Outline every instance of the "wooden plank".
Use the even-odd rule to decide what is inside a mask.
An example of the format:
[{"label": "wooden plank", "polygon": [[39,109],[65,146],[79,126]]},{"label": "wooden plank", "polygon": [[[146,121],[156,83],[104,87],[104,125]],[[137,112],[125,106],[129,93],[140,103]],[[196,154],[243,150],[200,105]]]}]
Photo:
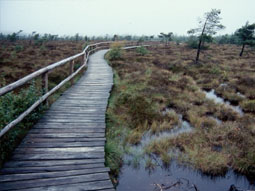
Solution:
[{"label": "wooden plank", "polygon": [[[87,169],[102,168],[104,167],[104,163],[96,163],[92,164],[86,164],[72,165],[74,164],[66,165],[53,166],[35,167],[26,167],[10,168],[6,168],[1,170],[0,173],[5,174],[28,174],[35,173],[52,172],[65,171],[72,170]],[[40,161],[40,163],[43,163],[45,161]],[[0,176],[1,178],[1,174]]]},{"label": "wooden plank", "polygon": [[69,184],[54,186],[40,187],[28,189],[24,189],[27,191],[64,191],[89,191],[94,191],[98,190],[103,191],[114,191],[112,184],[110,180],[103,180],[105,181],[100,181],[84,183],[70,184]]},{"label": "wooden plank", "polygon": [[40,128],[32,129],[31,128],[30,133],[34,134],[39,133],[47,133],[45,134],[50,133],[105,133],[105,129],[103,128],[96,128],[90,127],[92,128],[69,128],[65,129],[57,128],[59,129],[53,128]]},{"label": "wooden plank", "polygon": [[25,111],[21,114],[14,120],[4,127],[0,132],[0,137],[1,137],[6,133],[12,128],[20,122],[36,108],[42,103],[51,95],[59,89],[67,82],[80,72],[85,66],[86,65],[83,65],[74,73],[61,82],[56,86],[48,92],[45,94]]},{"label": "wooden plank", "polygon": [[49,133],[47,134],[45,133],[41,134],[43,133],[37,134],[39,133],[33,134],[35,133],[30,133],[25,137],[27,138],[31,138],[29,137],[34,138],[73,138],[77,137],[82,138],[101,138],[105,137],[105,133]]},{"label": "wooden plank", "polygon": [[29,180],[13,182],[11,184],[7,182],[7,183],[4,182],[0,184],[1,185],[0,190],[0,191],[4,191],[14,189],[22,189],[46,186],[53,186],[58,185],[79,183],[90,182],[96,181],[109,180],[109,176],[108,173],[95,173],[97,174],[92,174],[73,176],[64,177],[52,178],[43,179]]},{"label": "wooden plank", "polygon": [[54,138],[56,139],[50,138],[29,138],[25,137],[23,140],[23,142],[28,143],[35,143],[44,142],[48,143],[55,142],[61,143],[62,141],[62,143],[73,142],[87,142],[102,141],[106,141],[106,138],[78,138],[80,137],[76,138]]},{"label": "wooden plank", "polygon": [[14,154],[17,153],[22,153],[26,154],[35,153],[46,153],[44,152],[51,153],[55,153],[53,152],[59,153],[66,152],[64,153],[73,152],[79,152],[77,153],[84,152],[104,152],[104,147],[100,146],[96,146],[98,147],[74,147],[56,148],[46,148],[48,147],[40,148],[19,148],[15,149]]},{"label": "wooden plank", "polygon": [[[21,144],[14,152],[10,162],[6,163],[0,173],[0,190],[18,189],[23,190],[100,190],[113,191],[113,186],[109,179],[108,169],[104,168],[105,156],[104,150],[105,138],[105,113],[113,78],[112,71],[103,60],[103,55],[105,51],[98,54],[94,54],[87,72],[80,80],[77,84],[72,87],[61,96],[59,100],[54,103],[50,109],[39,122],[34,127],[24,139]],[[94,55],[97,60],[93,61]]]},{"label": "wooden plank", "polygon": [[109,168],[101,167],[102,168],[98,167],[97,168],[83,169],[72,170],[66,171],[48,172],[32,173],[20,174],[16,174],[0,175],[0,186],[2,182],[14,181],[27,180],[38,179],[47,178],[51,178],[64,177],[81,175],[92,174],[96,173],[109,172],[110,170]]},{"label": "wooden plank", "polygon": [[105,144],[105,142],[103,141],[92,141],[90,142],[72,142],[62,143],[54,142],[46,143],[48,142],[36,143],[32,143],[34,144],[28,143],[21,143],[18,148],[57,148],[74,147],[89,147],[104,146]]},{"label": "wooden plank", "polygon": [[25,154],[27,155],[20,154],[16,154],[12,156],[11,160],[40,160],[38,159],[45,160],[50,160],[57,159],[57,160],[64,159],[62,160],[69,159],[91,159],[100,158],[104,158],[104,152],[94,152],[84,153],[70,152],[66,153],[60,152],[54,152],[56,153],[51,153],[33,154]]},{"label": "wooden plank", "polygon": [[[21,161],[10,161],[5,163],[4,166],[6,168],[15,168],[13,169],[20,167],[44,167],[63,166],[68,166],[70,167],[71,165],[75,166],[87,164],[93,164],[93,165],[89,165],[86,167],[90,167],[92,168],[97,166],[92,166],[97,163],[101,163],[102,164],[104,163],[104,159],[88,159],[84,160],[82,159],[80,160],[45,160]],[[67,167],[62,167],[65,168]]]},{"label": "wooden plank", "polygon": [[94,122],[100,122],[104,123],[105,121],[104,117],[103,119],[98,118],[86,119],[74,119],[70,118],[64,119],[54,119],[48,118],[46,119],[41,119],[40,122],[45,123],[49,122],[62,123],[85,123],[89,122],[87,123]]},{"label": "wooden plank", "polygon": [[93,127],[91,126],[98,127],[103,127],[105,124],[105,122],[94,122],[84,123],[80,122],[74,123],[56,122],[48,122],[46,123],[42,121],[39,121],[37,124],[41,126],[44,125],[44,126],[47,125],[47,127],[48,127],[52,125],[56,125],[61,127],[65,126],[74,127]]}]

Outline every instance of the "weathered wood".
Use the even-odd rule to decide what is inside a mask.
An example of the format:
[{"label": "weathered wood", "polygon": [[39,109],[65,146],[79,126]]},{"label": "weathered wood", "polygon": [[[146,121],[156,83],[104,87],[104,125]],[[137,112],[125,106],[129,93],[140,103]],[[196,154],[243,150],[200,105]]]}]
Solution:
[{"label": "weathered wood", "polygon": [[40,134],[36,133],[37,134],[30,133],[25,137],[28,138],[103,138],[105,137],[105,133],[104,132],[102,133],[49,133],[45,134],[47,133]]},{"label": "weathered wood", "polygon": [[[46,72],[50,71],[67,63],[85,54],[85,53],[88,49],[89,48],[95,45],[96,44],[92,44],[90,45],[89,45],[80,53],[73,56],[69,57],[57,62],[50,65],[32,73],[19,80],[4,87],[0,89],[0,96],[1,96],[21,86],[31,80],[41,75]],[[96,43],[97,47],[99,45],[102,45],[108,43],[112,43],[110,42],[103,42],[99,43]]]},{"label": "weathered wood", "polygon": [[17,148],[14,152],[14,154],[22,154],[40,153],[44,154],[45,153],[71,153],[69,152],[76,153],[82,153],[91,152],[89,153],[98,152],[104,152],[104,147],[100,146],[96,146],[98,147],[74,147],[56,148],[50,148],[44,147],[46,148]]},{"label": "weathered wood", "polygon": [[[45,72],[44,74],[43,72],[42,79],[42,84],[43,94],[49,93],[48,92],[48,73],[50,72]],[[48,100],[47,98],[44,102],[44,103],[48,108]]]},{"label": "weathered wood", "polygon": [[68,77],[47,93],[43,96],[31,106],[16,119],[14,120],[2,129],[0,133],[0,138],[8,131],[16,125],[21,121],[28,115],[37,107],[43,102],[51,95],[59,89],[67,82],[71,79],[77,74],[86,66],[84,65],[83,65],[74,73],[70,76]]},{"label": "weathered wood", "polygon": [[19,146],[19,148],[57,148],[74,147],[89,147],[104,146],[105,144],[105,142],[103,141],[96,141],[92,142],[74,142],[60,143],[56,142],[46,143],[32,143],[34,144],[26,143],[21,143]]},{"label": "weathered wood", "polygon": [[18,189],[32,188],[37,187],[48,186],[61,185],[69,183],[69,184],[80,183],[88,182],[105,180],[109,180],[109,176],[108,173],[97,173],[95,174],[91,174],[75,176],[62,177],[54,178],[41,179],[31,180],[21,181],[13,182],[12,184],[6,183],[5,182],[1,183],[0,191],[15,189],[20,188]]},{"label": "weathered wood", "polygon": [[[113,186],[109,179],[108,169],[104,168],[105,156],[104,150],[105,140],[105,113],[113,78],[111,69],[107,69],[107,63],[103,60],[103,56],[106,51],[101,51],[91,56],[86,74],[81,77],[77,84],[72,87],[61,96],[40,121],[34,127],[22,141],[20,145],[14,152],[10,161],[6,163],[0,173],[0,190],[10,190],[14,189],[25,190],[103,190],[113,191]],[[106,75],[100,75],[103,73],[110,73]],[[70,75],[74,76],[77,71]],[[50,94],[51,90],[45,94]],[[93,52],[88,52],[88,55]]]},{"label": "weathered wood", "polygon": [[[74,61],[73,59],[70,63],[69,70],[69,75],[72,75],[74,71]],[[71,80],[71,84],[72,86],[74,82],[72,78]]]},{"label": "weathered wood", "polygon": [[[6,168],[2,169],[3,170],[9,169],[12,168],[15,172],[15,169],[19,169],[22,167],[39,167],[42,171],[43,167],[51,167],[49,168],[56,166],[63,166],[62,169],[65,169],[67,165],[69,167],[73,165],[73,166],[88,165],[85,167],[90,168],[98,167],[99,162],[101,168],[104,162],[104,159],[88,159],[84,160],[80,159],[82,160],[48,160],[41,161],[43,160],[23,161],[10,161],[5,163],[4,166]],[[81,166],[81,168],[86,168],[83,166]],[[43,171],[48,171],[48,169],[47,169]],[[93,164],[97,164],[96,166]],[[2,171],[0,169],[0,171],[1,173]]]},{"label": "weathered wood", "polygon": [[[0,173],[3,173],[4,175],[1,175],[1,177],[5,175],[17,174],[28,174],[35,173],[54,172],[59,172],[72,170],[91,169],[98,168],[102,168],[104,167],[104,163],[92,163],[88,164],[76,164],[62,165],[57,165],[53,164],[52,166],[34,166],[22,167],[10,168],[6,168],[0,171]],[[42,161],[41,159],[40,163],[49,162],[47,161]],[[97,159],[92,159],[95,160]],[[32,162],[31,160],[30,162]],[[1,182],[0,184],[1,186]]]},{"label": "weathered wood", "polygon": [[29,138],[25,137],[23,140],[23,142],[37,143],[42,142],[57,142],[61,143],[62,141],[62,143],[73,142],[89,142],[93,141],[91,142],[98,141],[104,141],[107,139],[105,138],[87,138],[89,137],[83,138],[78,137],[64,138]]},{"label": "weathered wood", "polygon": [[46,133],[46,134],[49,133],[75,133],[73,132],[78,133],[105,133],[105,129],[101,128],[95,128],[91,127],[93,128],[72,128],[66,129],[58,128],[60,129],[52,128],[34,128],[30,130],[30,133],[34,134],[39,133],[41,134]]},{"label": "weathered wood", "polygon": [[92,174],[105,172],[109,172],[109,168],[101,167],[101,168],[83,169],[71,170],[67,171],[49,172],[38,173],[28,174],[16,174],[2,175],[0,181],[1,182],[15,181],[26,180],[38,179],[45,178],[53,178],[64,177],[81,175]]},{"label": "weathered wood", "polygon": [[54,153],[50,153],[32,154],[25,154],[27,155],[20,154],[16,154],[10,159],[13,160],[39,160],[37,159],[45,160],[49,160],[56,159],[60,160],[60,159],[64,160],[69,159],[89,159],[104,158],[104,153],[102,152],[93,152],[84,153],[70,152],[66,153],[60,152],[56,152]]},{"label": "weathered wood", "polygon": [[[112,184],[110,180],[105,180],[101,181],[91,182],[86,183],[70,184],[59,185],[53,186],[42,187],[34,188],[29,189],[29,188],[24,189],[24,190],[29,191],[66,191],[71,191],[69,190],[76,191],[88,191],[86,190],[93,191],[97,191],[95,190],[102,191],[114,191]],[[23,191],[23,189],[21,190]]]}]

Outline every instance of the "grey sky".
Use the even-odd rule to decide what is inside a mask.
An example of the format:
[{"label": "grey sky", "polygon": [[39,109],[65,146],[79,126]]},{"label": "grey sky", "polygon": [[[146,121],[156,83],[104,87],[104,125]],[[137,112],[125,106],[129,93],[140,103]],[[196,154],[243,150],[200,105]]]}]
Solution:
[{"label": "grey sky", "polygon": [[197,18],[203,16],[203,13],[209,11],[213,8],[221,9],[222,24],[226,26],[225,30],[221,32],[222,34],[234,32],[238,28],[244,25],[247,20],[251,23],[255,22],[255,0],[0,0],[0,32],[15,32],[21,29],[28,34],[34,31],[41,33],[47,33],[63,35],[73,35],[77,33],[90,36],[94,35],[117,34],[148,35],[152,34],[156,35],[162,32],[173,32],[180,35],[185,34],[188,30],[197,26]]}]

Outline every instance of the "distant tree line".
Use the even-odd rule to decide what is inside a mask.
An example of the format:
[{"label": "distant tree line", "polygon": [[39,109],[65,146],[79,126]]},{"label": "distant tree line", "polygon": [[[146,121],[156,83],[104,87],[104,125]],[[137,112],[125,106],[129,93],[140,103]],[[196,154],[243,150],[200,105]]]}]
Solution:
[{"label": "distant tree line", "polygon": [[241,45],[240,56],[242,56],[246,46],[255,46],[255,23],[251,24],[247,23],[232,34],[230,34],[215,36],[218,30],[225,28],[220,22],[221,18],[219,16],[221,12],[219,9],[213,9],[210,11],[205,13],[203,18],[199,22],[198,27],[188,31],[188,35],[176,35],[171,32],[166,33],[162,32],[157,36],[151,35],[144,35],[140,36],[136,35],[113,35],[95,36],[81,35],[78,33],[72,36],[70,35],[66,35],[62,36],[50,34],[40,34],[34,31],[30,34],[26,34],[21,30],[18,31],[11,34],[6,34],[0,33],[0,40],[4,40],[12,42],[19,40],[29,40],[29,44],[33,43],[37,45],[41,45],[46,42],[51,41],[58,41],[62,40],[73,41],[84,41],[89,43],[91,41],[123,41],[121,40],[130,41],[137,41],[138,46],[141,42],[150,41],[159,41],[163,42],[166,46],[170,46],[170,41],[174,41],[178,45],[181,43],[187,43],[188,46],[192,48],[197,49],[196,63],[198,63],[201,50],[207,49],[209,43],[224,44],[232,44]]}]

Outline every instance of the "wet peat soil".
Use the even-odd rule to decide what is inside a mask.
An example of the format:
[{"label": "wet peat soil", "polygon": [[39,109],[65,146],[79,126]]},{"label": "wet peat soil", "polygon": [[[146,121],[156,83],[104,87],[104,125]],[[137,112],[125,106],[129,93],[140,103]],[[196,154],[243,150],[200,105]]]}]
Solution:
[{"label": "wet peat soil", "polygon": [[[238,55],[240,47],[229,45],[211,45],[209,49],[203,51],[199,65],[194,64],[195,50],[188,48],[185,44],[179,45],[172,44],[168,47],[150,47],[148,54],[142,55],[135,51],[124,52],[120,60],[111,60],[110,63],[115,72],[115,84],[107,113],[107,119],[111,126],[107,131],[107,136],[119,143],[123,151],[123,166],[119,175],[117,190],[121,191],[129,189],[136,190],[197,190],[221,190],[228,190],[232,184],[241,189],[254,189],[255,161],[255,73],[255,51],[249,48],[241,59]],[[183,124],[188,124],[188,130],[183,130]],[[179,129],[182,133],[176,133]]]}]

